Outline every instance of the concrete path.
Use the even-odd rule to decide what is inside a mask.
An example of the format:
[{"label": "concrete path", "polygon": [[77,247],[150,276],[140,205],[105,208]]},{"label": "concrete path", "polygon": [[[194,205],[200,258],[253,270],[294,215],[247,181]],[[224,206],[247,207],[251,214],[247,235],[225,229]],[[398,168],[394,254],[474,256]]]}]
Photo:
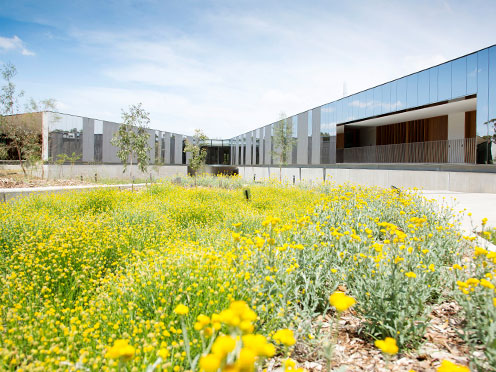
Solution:
[{"label": "concrete path", "polygon": [[[422,193],[428,199],[435,199],[439,204],[453,208],[456,213],[462,212],[463,216],[462,223],[462,229],[468,232],[481,230],[481,222],[483,218],[488,218],[487,226],[496,227],[496,194],[484,193],[468,193],[438,190],[423,190]],[[467,215],[471,212],[471,216]]]},{"label": "concrete path", "polygon": [[435,199],[440,205],[449,207],[453,209],[455,213],[461,213],[461,230],[467,235],[476,237],[476,245],[482,246],[490,250],[496,251],[496,246],[479,236],[476,232],[480,232],[482,227],[481,223],[483,218],[487,218],[487,222],[486,227],[496,228],[496,194],[486,193],[468,193],[439,190],[423,190],[422,193],[428,199]]}]

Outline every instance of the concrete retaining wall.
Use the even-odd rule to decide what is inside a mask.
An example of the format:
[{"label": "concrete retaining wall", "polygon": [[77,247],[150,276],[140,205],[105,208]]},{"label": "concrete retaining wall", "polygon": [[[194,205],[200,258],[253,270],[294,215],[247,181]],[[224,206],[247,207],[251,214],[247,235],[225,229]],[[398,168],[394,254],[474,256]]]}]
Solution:
[{"label": "concrete retaining wall", "polygon": [[[458,172],[445,171],[382,169],[329,168],[284,167],[281,172],[283,181],[292,182],[294,175],[296,183],[302,182],[321,183],[325,173],[325,180],[335,182],[339,184],[350,182],[349,183],[372,186],[389,187],[393,186],[407,188],[415,187],[428,190],[443,190],[473,193],[496,193],[496,173],[489,173],[462,171]],[[253,180],[253,175],[256,174],[256,180],[260,180],[263,174],[269,173],[270,177],[279,179],[279,167],[239,167],[239,173],[245,180]]]},{"label": "concrete retaining wall", "polygon": [[[45,165],[45,176],[50,179],[69,178],[80,178],[82,175],[85,179],[89,178],[94,179],[96,173],[98,179],[130,179],[130,168],[129,166],[124,174],[123,171],[123,165],[111,164],[99,164],[97,165],[74,165],[71,169],[71,165]],[[148,166],[148,173],[142,173],[137,166],[133,166],[133,175],[135,179],[149,179],[151,175],[153,179],[173,177],[179,175],[187,175],[187,165],[165,165],[163,166]]]}]

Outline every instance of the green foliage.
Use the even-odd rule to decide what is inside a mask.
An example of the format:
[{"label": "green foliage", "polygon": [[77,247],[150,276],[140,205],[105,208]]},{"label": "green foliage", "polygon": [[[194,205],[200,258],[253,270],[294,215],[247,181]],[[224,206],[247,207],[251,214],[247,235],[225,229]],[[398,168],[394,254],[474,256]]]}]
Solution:
[{"label": "green foliage", "polygon": [[290,155],[292,151],[293,146],[296,142],[293,136],[293,126],[284,113],[281,113],[279,122],[274,126],[273,145],[274,151],[273,149],[272,155],[280,167],[288,164],[288,160]]},{"label": "green foliage", "polygon": [[122,118],[123,122],[118,131],[111,140],[111,144],[119,148],[117,155],[124,165],[124,172],[126,171],[128,163],[130,165],[132,178],[132,167],[134,155],[137,159],[137,164],[142,173],[146,172],[149,162],[149,152],[151,148],[148,143],[150,134],[147,131],[150,122],[149,113],[144,110],[141,103],[130,106],[128,112],[122,110]]},{"label": "green foliage", "polygon": [[206,142],[209,138],[199,129],[195,129],[195,133],[193,137],[193,142],[186,141],[186,145],[184,149],[184,153],[190,153],[189,165],[192,170],[196,173],[204,166],[207,153],[205,146]]},{"label": "green foliage", "polygon": [[11,64],[4,64],[1,73],[3,79],[6,84],[1,88],[0,101],[0,132],[6,136],[8,144],[2,145],[2,153],[6,158],[5,154],[13,149],[25,175],[26,172],[23,160],[26,160],[28,165],[33,165],[41,160],[41,124],[37,118],[37,112],[51,109],[55,109],[55,101],[52,99],[43,100],[38,103],[33,99],[29,100],[24,109],[25,113],[21,115],[21,100],[24,95],[23,91],[17,92],[16,87],[13,80],[17,74],[15,66]]}]

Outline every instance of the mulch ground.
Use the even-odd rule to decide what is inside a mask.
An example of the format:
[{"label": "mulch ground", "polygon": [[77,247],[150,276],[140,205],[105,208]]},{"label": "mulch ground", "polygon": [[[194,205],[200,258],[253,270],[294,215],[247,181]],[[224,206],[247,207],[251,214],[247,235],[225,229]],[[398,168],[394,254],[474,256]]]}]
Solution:
[{"label": "mulch ground", "polygon": [[[470,355],[470,351],[459,335],[463,332],[461,325],[462,320],[459,316],[460,308],[455,302],[447,302],[434,307],[430,315],[431,320],[424,336],[424,342],[418,351],[400,353],[392,357],[387,363],[381,351],[374,346],[371,340],[365,340],[357,335],[362,321],[350,311],[342,315],[339,324],[339,331],[337,343],[334,349],[331,366],[331,370],[342,372],[348,371],[386,372],[386,371],[407,372],[412,370],[416,372],[431,371],[436,371],[442,360],[446,359],[458,364],[468,366]],[[292,355],[299,365],[311,372],[322,372],[326,370],[326,362],[323,349],[310,348],[304,344],[297,344]],[[331,339],[332,320],[330,315],[321,320],[323,325],[321,332],[323,338]],[[272,362],[268,369],[274,371],[281,370],[280,363]]]}]

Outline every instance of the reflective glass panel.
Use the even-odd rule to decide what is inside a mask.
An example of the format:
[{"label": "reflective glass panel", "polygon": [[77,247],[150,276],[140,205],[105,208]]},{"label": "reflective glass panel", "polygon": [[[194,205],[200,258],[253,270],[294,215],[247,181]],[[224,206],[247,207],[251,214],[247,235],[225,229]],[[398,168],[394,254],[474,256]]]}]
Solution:
[{"label": "reflective glass panel", "polygon": [[353,120],[356,120],[360,118],[360,106],[359,101],[361,93],[359,93],[352,96],[351,104],[353,108]]},{"label": "reflective glass panel", "polygon": [[466,94],[469,95],[478,93],[477,92],[477,54],[472,54],[466,57],[467,63],[467,90]]},{"label": "reflective glass panel", "polygon": [[391,112],[393,112],[397,110],[397,98],[396,93],[397,81],[393,81],[389,83],[390,87],[390,108]]},{"label": "reflective glass panel", "polygon": [[[342,107],[342,100],[338,100],[337,102],[336,100],[337,119],[338,123],[342,123],[343,122]],[[322,112],[321,114],[321,128],[322,126]],[[322,129],[321,130],[322,132]]]},{"label": "reflective glass panel", "polygon": [[411,75],[406,78],[407,82],[407,108],[417,107],[418,97],[418,74],[414,74],[412,75]]},{"label": "reflective glass panel", "polygon": [[389,83],[382,85],[382,113],[385,114],[390,112],[391,111],[390,104],[390,91],[391,87]]},{"label": "reflective glass panel", "polygon": [[382,114],[382,89],[380,86],[378,87],[373,88],[373,94],[374,98],[373,103],[373,114],[374,116]]},{"label": "reflective glass panel", "polygon": [[438,101],[438,66],[431,68],[427,71],[429,71],[429,89],[430,93],[429,94],[430,98],[429,103],[434,103]]},{"label": "reflective glass panel", "polygon": [[429,103],[430,95],[429,87],[430,81],[429,70],[425,70],[418,73],[418,106],[426,105]]},{"label": "reflective glass panel", "polygon": [[438,101],[442,101],[451,99],[451,63],[446,63],[438,66]]},{"label": "reflective glass panel", "polygon": [[396,81],[397,86],[396,87],[396,110],[398,111],[406,109],[406,103],[407,93],[406,88],[407,90],[406,78],[403,78]]},{"label": "reflective glass panel", "polygon": [[359,103],[358,101],[359,109],[359,118],[362,119],[366,117],[366,101],[367,97],[366,92],[361,92],[359,95]]},{"label": "reflective glass panel", "polygon": [[489,110],[488,106],[489,102],[488,96],[489,92],[488,91],[489,87],[488,83],[489,77],[489,51],[486,49],[477,53],[478,61],[478,81],[477,104],[477,113],[476,117],[477,123],[477,135],[480,136],[488,135],[488,129],[486,123],[489,119]]},{"label": "reflective glass panel", "polygon": [[347,121],[351,121],[354,120],[354,116],[353,115],[354,113],[353,106],[352,102],[355,97],[356,96],[350,96],[346,98],[347,116]]},{"label": "reflective glass panel", "polygon": [[55,161],[59,159],[58,155],[62,155],[65,154],[70,156],[74,153],[81,156],[77,162],[81,162],[83,148],[82,150],[83,128],[83,117],[47,112],[48,130],[48,155],[51,161]]},{"label": "reflective glass panel", "polygon": [[374,93],[372,89],[370,89],[366,91],[366,117],[370,117],[373,116],[373,112],[374,96],[373,92]]},{"label": "reflective glass panel", "polygon": [[452,63],[451,61],[452,71],[452,94],[451,98],[465,97],[466,93],[467,77],[467,73],[466,58],[465,57],[454,60]]},{"label": "reflective glass panel", "polygon": [[[496,119],[496,47],[491,47],[489,50],[489,83],[488,81],[489,87],[488,86],[489,95],[488,99],[489,109],[489,113],[488,120]],[[492,132],[490,131],[489,135],[492,135]],[[494,128],[494,123],[491,127]]]}]

